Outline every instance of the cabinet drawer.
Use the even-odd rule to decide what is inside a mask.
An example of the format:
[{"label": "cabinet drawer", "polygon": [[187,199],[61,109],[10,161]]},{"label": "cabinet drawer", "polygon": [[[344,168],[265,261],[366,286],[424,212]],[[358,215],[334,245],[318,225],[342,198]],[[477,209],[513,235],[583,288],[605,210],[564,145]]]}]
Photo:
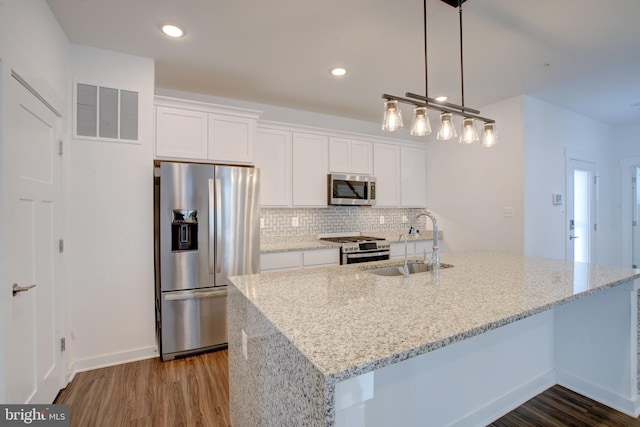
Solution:
[{"label": "cabinet drawer", "polygon": [[339,248],[332,249],[325,249],[308,251],[304,251],[303,264],[306,267],[310,266],[331,265],[338,265],[340,261],[339,258]]},{"label": "cabinet drawer", "polygon": [[301,268],[303,256],[302,252],[277,252],[271,253],[261,254],[261,271],[283,270]]}]

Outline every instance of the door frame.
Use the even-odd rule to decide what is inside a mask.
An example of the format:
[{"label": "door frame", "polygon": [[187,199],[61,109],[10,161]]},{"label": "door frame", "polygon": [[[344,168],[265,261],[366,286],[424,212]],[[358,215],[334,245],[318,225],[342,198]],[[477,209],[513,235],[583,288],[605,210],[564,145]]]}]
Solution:
[{"label": "door frame", "polygon": [[[569,207],[573,207],[573,173],[569,177],[569,171],[573,171],[571,164],[574,161],[594,164],[594,179],[593,202],[591,206],[591,224],[597,224],[598,212],[599,190],[598,182],[599,174],[599,165],[597,161],[597,157],[589,150],[575,148],[569,147],[565,147],[565,192],[566,196],[565,213],[565,232],[564,236],[565,248],[565,260],[569,260],[571,240],[568,239],[571,232],[569,222],[573,214]],[[591,236],[589,249],[590,257],[590,263],[594,265],[597,261],[597,228],[594,229],[590,224],[590,236]]]},{"label": "door frame", "polygon": [[631,156],[622,158],[619,162],[621,181],[621,187],[620,200],[621,204],[620,229],[621,255],[621,265],[630,267],[632,264],[633,243],[632,236],[632,216],[631,195],[632,187],[631,183],[632,173],[632,168],[636,166],[640,166],[640,156]]}]

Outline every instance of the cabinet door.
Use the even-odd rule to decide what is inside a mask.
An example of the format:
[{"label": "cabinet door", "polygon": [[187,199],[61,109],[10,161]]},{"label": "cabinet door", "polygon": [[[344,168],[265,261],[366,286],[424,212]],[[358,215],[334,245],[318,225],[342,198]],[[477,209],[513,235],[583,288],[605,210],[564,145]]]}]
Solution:
[{"label": "cabinet door", "polygon": [[351,161],[350,158],[351,153],[350,150],[350,140],[348,139],[331,137],[329,140],[329,168],[330,172],[347,174],[351,173],[350,166]]},{"label": "cabinet door", "polygon": [[327,194],[328,154],[328,138],[324,136],[299,133],[293,133],[293,159],[292,176],[293,192],[292,194],[294,206],[306,206],[327,207]]},{"label": "cabinet door", "polygon": [[426,149],[409,147],[401,147],[401,203],[403,207],[426,207],[427,191],[426,178]]},{"label": "cabinet door", "polygon": [[350,153],[351,163],[350,172],[356,174],[369,175],[373,175],[373,152],[372,143],[367,141],[351,140],[350,149]]},{"label": "cabinet door", "polygon": [[248,163],[253,164],[254,160],[255,132],[255,120],[245,118],[214,114],[209,114],[208,157],[210,160],[236,163]]},{"label": "cabinet door", "polygon": [[377,199],[376,206],[381,207],[400,207],[400,147],[394,145],[374,143],[374,174],[377,180],[376,185]]},{"label": "cabinet door", "polygon": [[262,128],[258,128],[255,150],[255,161],[256,167],[260,169],[261,178],[260,191],[261,206],[291,206],[291,170],[292,136],[291,132]]},{"label": "cabinet door", "polygon": [[198,159],[207,159],[207,114],[203,112],[160,106],[156,106],[156,156],[161,157],[168,157]]}]

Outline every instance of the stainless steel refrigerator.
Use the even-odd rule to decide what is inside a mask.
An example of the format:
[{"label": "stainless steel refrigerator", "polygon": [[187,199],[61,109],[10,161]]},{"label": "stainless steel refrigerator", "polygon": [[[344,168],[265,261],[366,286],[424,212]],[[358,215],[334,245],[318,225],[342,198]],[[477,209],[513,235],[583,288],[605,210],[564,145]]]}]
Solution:
[{"label": "stainless steel refrigerator", "polygon": [[206,350],[227,347],[227,324],[226,301],[228,276],[259,273],[259,170],[254,168],[171,162],[157,162],[155,170],[155,217],[156,311],[160,352],[163,360],[170,360],[176,357]]}]

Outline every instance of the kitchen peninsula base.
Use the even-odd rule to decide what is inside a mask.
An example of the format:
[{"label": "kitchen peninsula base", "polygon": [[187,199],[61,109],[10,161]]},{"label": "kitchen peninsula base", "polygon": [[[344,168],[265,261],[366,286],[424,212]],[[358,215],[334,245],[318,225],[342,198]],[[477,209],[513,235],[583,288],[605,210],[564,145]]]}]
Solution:
[{"label": "kitchen peninsula base", "polygon": [[[591,266],[577,268],[564,262],[517,257],[496,259],[493,271],[502,273],[493,280],[502,290],[491,295],[495,305],[478,300],[486,279],[475,273],[476,280],[458,287],[467,278],[463,262],[472,270],[476,254],[445,260],[461,268],[455,273],[443,272],[436,282],[430,275],[399,282],[374,276],[356,268],[336,267],[307,272],[267,274],[234,278],[229,290],[229,328],[230,411],[233,425],[253,426],[308,425],[312,426],[459,425],[486,425],[556,383],[635,417],[640,413],[638,398],[638,283],[636,270],[619,270]],[[364,310],[379,307],[370,319],[385,317],[391,322],[409,317],[409,324],[422,318],[429,323],[395,329],[377,325],[372,329],[363,329]],[[475,301],[465,309],[484,309],[483,313],[461,311],[459,298],[471,298]],[[379,304],[392,305],[398,319],[390,318]],[[400,286],[401,299],[386,298],[386,293]],[[442,311],[450,316],[417,314],[423,310],[436,312],[443,304]],[[415,290],[426,297],[407,300]],[[517,302],[518,310],[499,300]],[[504,270],[513,262],[512,276]],[[416,313],[407,305],[419,304]],[[476,259],[487,267],[488,259]]]}]

